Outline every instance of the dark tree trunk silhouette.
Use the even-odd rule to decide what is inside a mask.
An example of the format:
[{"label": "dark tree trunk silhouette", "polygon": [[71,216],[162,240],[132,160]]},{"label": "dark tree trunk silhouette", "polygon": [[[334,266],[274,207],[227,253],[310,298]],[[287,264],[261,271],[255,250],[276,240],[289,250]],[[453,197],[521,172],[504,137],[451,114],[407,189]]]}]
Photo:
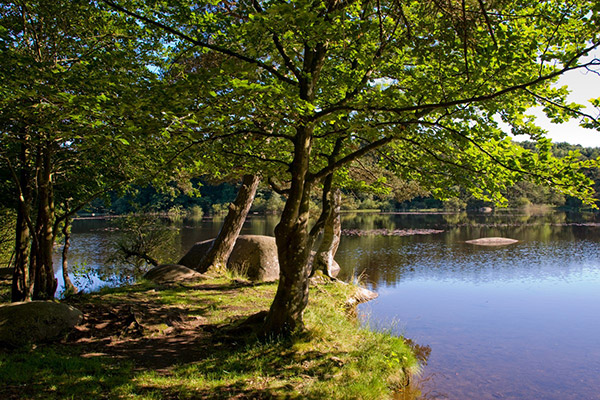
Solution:
[{"label": "dark tree trunk silhouette", "polygon": [[[31,283],[30,279],[29,260],[29,248],[31,240],[30,218],[31,188],[28,171],[22,166],[19,176],[15,178],[18,187],[19,195],[19,201],[17,207],[17,213],[15,245],[15,257],[12,284],[11,299],[14,302],[25,301],[30,299],[30,287]],[[20,164],[25,165],[29,162],[28,155],[27,141],[25,136],[21,145],[20,156]]]},{"label": "dark tree trunk silhouette", "polygon": [[64,223],[63,230],[62,230],[64,237],[64,243],[62,253],[62,272],[64,283],[64,289],[65,293],[69,293],[74,294],[78,292],[77,288],[73,284],[70,279],[68,273],[68,252],[70,247],[71,221],[70,217],[66,217]]},{"label": "dark tree trunk silhouette", "polygon": [[54,219],[54,208],[52,188],[51,159],[50,152],[47,148],[41,150],[38,155],[38,208],[35,232],[37,239],[32,256],[35,260],[34,276],[33,299],[45,300],[54,298],[57,285],[57,281],[54,275],[52,255],[53,253],[54,233],[52,223]]}]

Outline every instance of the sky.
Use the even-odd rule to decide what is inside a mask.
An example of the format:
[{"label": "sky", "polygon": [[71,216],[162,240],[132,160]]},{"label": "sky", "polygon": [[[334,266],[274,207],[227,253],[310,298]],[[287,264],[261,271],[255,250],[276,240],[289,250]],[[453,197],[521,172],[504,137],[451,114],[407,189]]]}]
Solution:
[{"label": "sky", "polygon": [[[548,136],[555,142],[567,142],[573,144],[579,144],[585,147],[600,147],[600,131],[581,128],[576,119],[563,124],[552,124],[545,116],[539,107],[539,109],[532,109],[530,113],[536,116],[538,125],[548,131]],[[567,85],[572,92],[569,96],[569,100],[587,106],[586,112],[595,117],[600,117],[600,109],[597,109],[590,104],[588,100],[592,98],[596,98],[600,97],[600,76],[592,72],[588,72],[581,70],[575,70],[567,73],[561,77],[557,83],[557,87]],[[527,140],[527,137],[516,137],[516,140]]]}]

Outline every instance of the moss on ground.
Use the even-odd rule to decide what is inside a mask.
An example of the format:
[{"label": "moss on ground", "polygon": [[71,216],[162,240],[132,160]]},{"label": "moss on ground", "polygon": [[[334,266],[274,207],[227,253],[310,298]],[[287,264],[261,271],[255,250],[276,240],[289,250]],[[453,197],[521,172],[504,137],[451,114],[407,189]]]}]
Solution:
[{"label": "moss on ground", "polygon": [[418,371],[418,362],[411,347],[401,338],[362,327],[348,312],[344,304],[354,289],[351,285],[333,283],[312,287],[305,318],[307,330],[290,338],[275,340],[258,340],[251,324],[244,323],[249,316],[268,309],[276,289],[276,284],[254,284],[239,279],[217,278],[176,286],[162,286],[147,282],[132,286],[72,297],[67,301],[85,312],[84,324],[61,343],[14,350],[0,350],[0,398],[24,398],[39,399],[56,398],[191,399],[305,399],[391,399],[408,381],[409,375]]}]

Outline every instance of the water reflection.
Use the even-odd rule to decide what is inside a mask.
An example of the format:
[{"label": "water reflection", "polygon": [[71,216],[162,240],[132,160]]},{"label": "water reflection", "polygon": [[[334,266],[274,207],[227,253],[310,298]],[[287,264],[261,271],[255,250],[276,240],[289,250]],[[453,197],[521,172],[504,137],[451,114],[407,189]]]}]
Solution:
[{"label": "water reflection", "polygon": [[[121,233],[116,227],[115,221],[110,219],[92,219],[75,220],[72,228],[71,249],[69,255],[70,276],[74,283],[80,290],[89,291],[97,290],[104,286],[117,286],[133,282],[146,272],[146,268],[137,268],[130,265],[116,265],[112,260],[115,250],[115,244],[118,240]],[[221,227],[224,218],[205,218],[200,220],[184,219],[175,222],[165,219],[164,223],[170,228],[179,231],[177,240],[173,244],[174,248],[166,249],[159,259],[168,262],[176,263],[196,242],[216,237]],[[274,228],[279,219],[275,216],[262,216],[250,215],[242,230],[241,234],[248,234],[273,235]],[[57,247],[54,258],[55,273],[58,280],[58,294],[64,289],[64,283],[62,277],[59,246]]]},{"label": "water reflection", "polygon": [[[600,331],[600,247],[596,217],[584,220],[563,215],[518,216],[513,220],[504,216],[481,216],[469,218],[458,227],[449,227],[444,234],[437,236],[344,238],[343,252],[338,259],[347,274],[365,272],[372,286],[380,293],[379,299],[361,307],[371,325],[392,326],[399,333],[432,347],[432,352],[424,376],[412,394],[421,392],[420,399],[600,399],[600,343],[597,338]],[[518,244],[505,247],[478,247],[465,244],[464,240],[486,236],[507,236],[521,240]],[[441,227],[449,220],[441,215],[437,222],[431,216],[427,220],[432,226]]]}]

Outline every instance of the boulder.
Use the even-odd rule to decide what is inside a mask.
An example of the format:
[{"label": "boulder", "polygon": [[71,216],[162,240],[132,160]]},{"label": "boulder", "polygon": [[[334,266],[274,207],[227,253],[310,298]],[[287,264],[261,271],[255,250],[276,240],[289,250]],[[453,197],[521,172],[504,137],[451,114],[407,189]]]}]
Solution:
[{"label": "boulder", "polygon": [[182,265],[174,264],[164,264],[156,267],[147,272],[144,276],[145,279],[151,280],[157,283],[166,283],[197,280],[203,276],[194,270]]},{"label": "boulder", "polygon": [[[237,239],[235,245],[227,263],[228,270],[236,271],[252,280],[259,281],[271,281],[279,279],[279,264],[277,254],[277,249],[274,237],[257,235],[240,235]],[[198,269],[200,262],[211,246],[214,239],[196,243],[177,263],[202,273],[207,272]]]},{"label": "boulder", "polygon": [[16,303],[0,306],[0,344],[14,347],[31,343],[48,342],[61,339],[73,329],[82,319],[82,312],[71,306],[53,301],[34,301]]},{"label": "boulder", "polygon": [[518,242],[518,240],[508,238],[498,237],[490,237],[486,238],[483,238],[471,240],[466,241],[465,243],[482,246],[500,246],[513,244]]}]

